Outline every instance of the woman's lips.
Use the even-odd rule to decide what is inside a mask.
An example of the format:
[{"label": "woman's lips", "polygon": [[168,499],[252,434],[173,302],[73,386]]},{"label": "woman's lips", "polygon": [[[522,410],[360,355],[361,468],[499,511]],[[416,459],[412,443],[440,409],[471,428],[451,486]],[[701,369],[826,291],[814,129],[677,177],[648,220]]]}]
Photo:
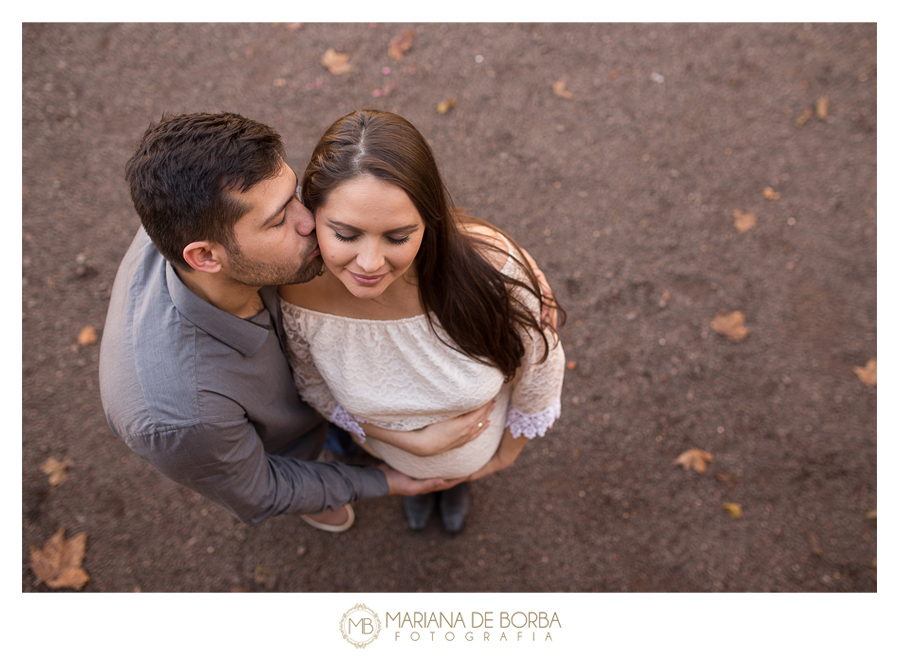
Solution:
[{"label": "woman's lips", "polygon": [[349,273],[351,276],[358,284],[366,286],[372,286],[376,285],[382,281],[386,274],[371,276],[357,274],[351,271]]}]

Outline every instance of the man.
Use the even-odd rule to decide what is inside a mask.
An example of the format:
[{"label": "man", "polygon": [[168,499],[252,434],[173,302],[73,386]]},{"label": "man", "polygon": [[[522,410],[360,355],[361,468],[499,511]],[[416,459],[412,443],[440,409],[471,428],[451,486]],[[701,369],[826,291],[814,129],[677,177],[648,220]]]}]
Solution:
[{"label": "man", "polygon": [[[393,494],[409,496],[451,487],[459,481],[414,480],[384,465],[372,469],[315,461],[326,438],[327,423],[299,398],[282,346],[281,314],[274,286],[309,281],[322,270],[312,214],[299,203],[297,175],[285,164],[282,140],[273,129],[235,114],[167,116],[148,129],[125,171],[142,226],[121,263],[112,292],[100,353],[101,396],[110,427],[129,447],[166,476],[221,505],[245,522],[258,522],[274,515],[297,512],[313,527],[336,532],[348,529],[354,520],[351,501]],[[490,409],[486,407],[424,430],[435,453],[460,445],[478,435]]]}]

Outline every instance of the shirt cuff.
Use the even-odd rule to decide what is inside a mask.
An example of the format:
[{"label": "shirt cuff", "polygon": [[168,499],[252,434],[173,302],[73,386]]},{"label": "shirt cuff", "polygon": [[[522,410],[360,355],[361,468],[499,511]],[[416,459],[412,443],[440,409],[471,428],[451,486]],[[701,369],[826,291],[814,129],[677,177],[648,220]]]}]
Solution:
[{"label": "shirt cuff", "polygon": [[366,441],[366,435],[360,424],[364,421],[345,410],[339,403],[329,418],[330,422],[342,428],[347,431],[357,435],[361,443]]},{"label": "shirt cuff", "polygon": [[517,409],[514,404],[510,403],[506,425],[511,431],[512,436],[517,438],[523,435],[530,439],[544,435],[552,426],[561,413],[561,398],[557,398],[554,404],[547,409],[536,414],[527,414]]}]

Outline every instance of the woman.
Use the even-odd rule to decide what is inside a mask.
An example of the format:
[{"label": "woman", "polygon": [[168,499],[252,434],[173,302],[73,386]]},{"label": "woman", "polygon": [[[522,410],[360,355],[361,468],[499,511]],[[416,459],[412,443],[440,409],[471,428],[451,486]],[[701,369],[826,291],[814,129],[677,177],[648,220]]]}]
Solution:
[{"label": "woman", "polygon": [[[511,465],[528,439],[546,432],[558,416],[565,358],[557,334],[540,320],[542,304],[558,308],[552,299],[544,298],[528,257],[508,235],[486,223],[453,211],[429,145],[407,120],[387,112],[362,109],[341,118],[328,129],[315,148],[302,182],[302,202],[315,216],[319,247],[325,264],[323,275],[306,284],[280,288],[294,378],[304,398],[327,418],[351,432],[365,449],[409,476],[477,479]],[[434,455],[416,445],[419,429],[485,405],[493,399],[497,402],[475,440]],[[410,527],[424,527],[439,495],[444,526],[453,533],[462,529],[470,494],[466,482],[442,493],[403,499]],[[380,440],[366,435],[377,427]]]}]

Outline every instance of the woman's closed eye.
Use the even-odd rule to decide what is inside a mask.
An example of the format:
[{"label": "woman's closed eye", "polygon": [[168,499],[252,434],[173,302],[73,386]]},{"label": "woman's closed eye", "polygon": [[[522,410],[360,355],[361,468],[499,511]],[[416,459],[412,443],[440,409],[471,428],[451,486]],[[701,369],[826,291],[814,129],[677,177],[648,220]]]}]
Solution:
[{"label": "woman's closed eye", "polygon": [[[360,236],[356,235],[349,236],[334,232],[335,238],[342,242],[346,242],[348,243],[353,242]],[[409,234],[401,238],[396,238],[388,236],[385,236],[388,241],[392,244],[399,245],[406,243],[410,238]]]}]

